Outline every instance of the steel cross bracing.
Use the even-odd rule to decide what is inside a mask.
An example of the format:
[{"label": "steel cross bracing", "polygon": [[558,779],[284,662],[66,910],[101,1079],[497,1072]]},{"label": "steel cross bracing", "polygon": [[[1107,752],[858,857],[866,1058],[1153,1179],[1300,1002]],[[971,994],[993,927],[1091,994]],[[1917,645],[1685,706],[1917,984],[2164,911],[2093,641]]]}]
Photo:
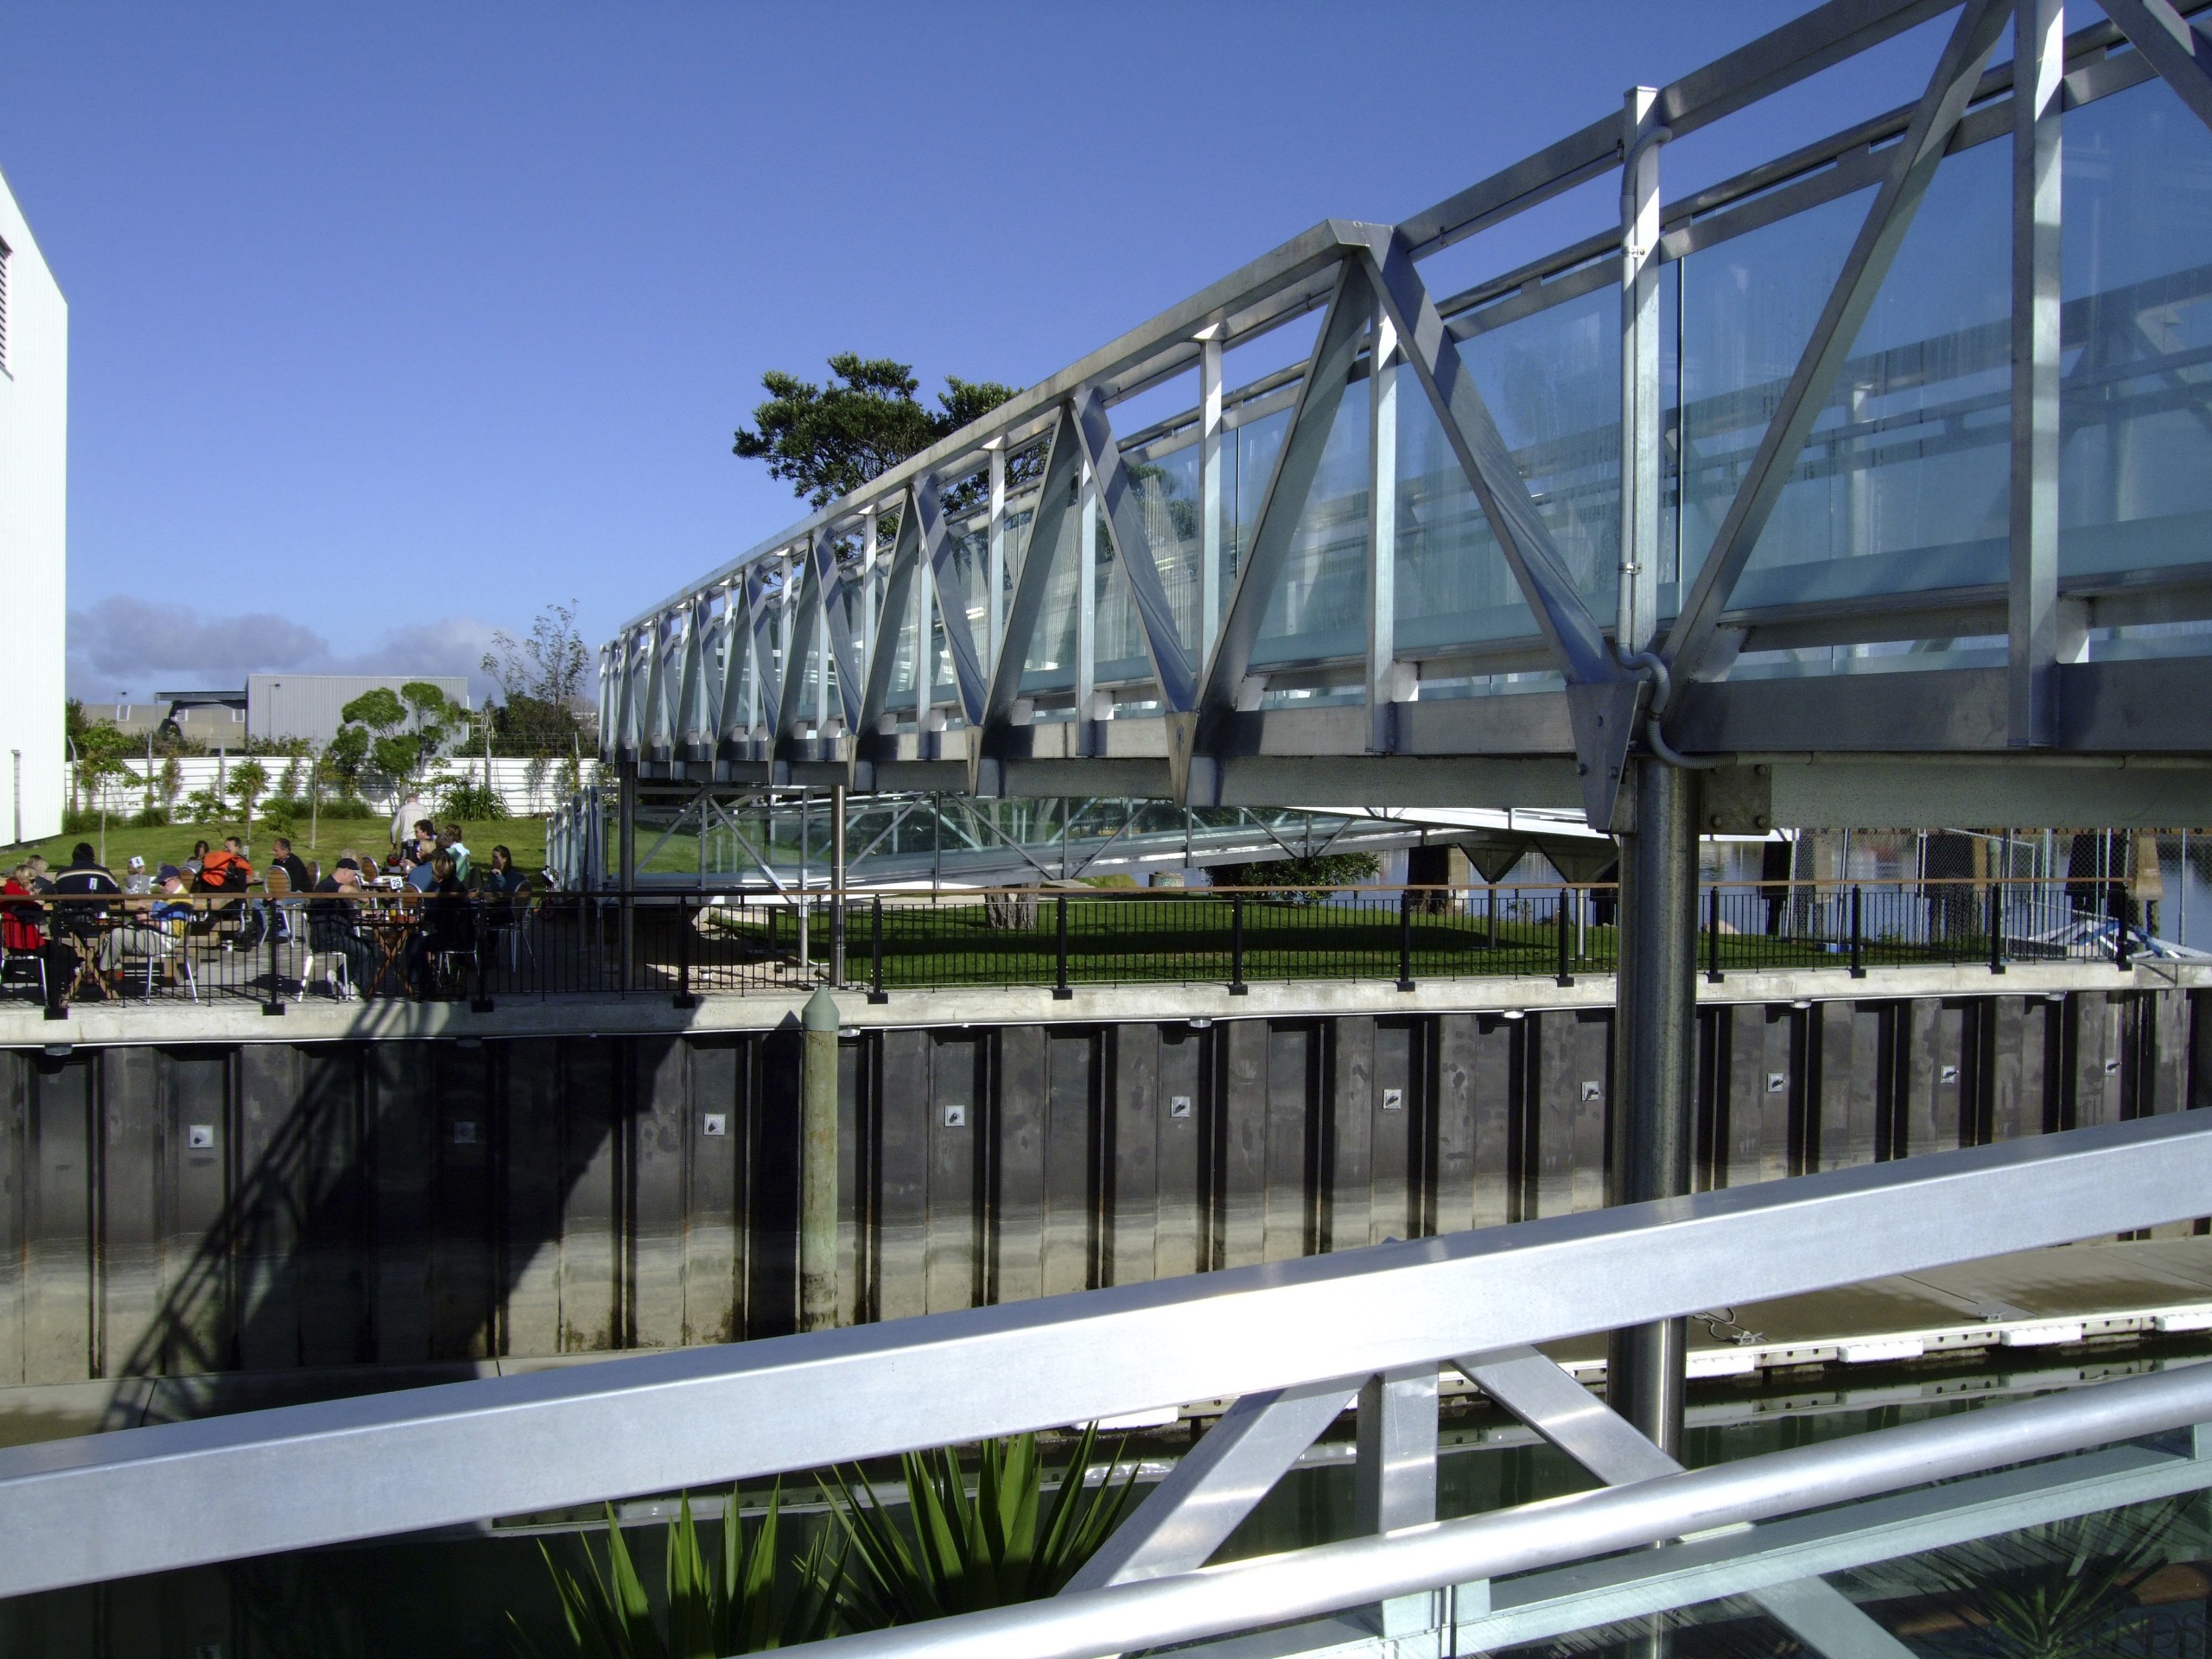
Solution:
[{"label": "steel cross bracing", "polygon": [[[2062,163],[2070,124],[2171,105],[2159,142],[2111,156],[2117,173],[2212,165],[2212,49],[2190,4],[2131,0],[2069,35],[2060,0],[1834,0],[1396,226],[1326,219],[636,617],[601,653],[604,750],[650,780],[1257,803],[1583,807],[1600,827],[1624,829],[1624,760],[1649,752],[1705,768],[1707,825],[2194,821],[2212,796],[2203,707],[2212,676],[2212,517],[2155,481],[2212,468],[2212,240],[2177,232],[2066,262],[2128,273],[2089,292],[2066,288],[2062,249],[2120,233],[2068,214]],[[1854,225],[1809,327],[1782,372],[1717,386],[1660,385],[1665,312],[1679,360],[1700,349],[1681,299],[1740,238],[1818,223]],[[1892,111],[1669,200],[1664,144],[1915,29],[1927,64]],[[1424,260],[1608,173],[1622,182],[1621,226],[1444,297],[1427,290]],[[1563,316],[1600,322],[1618,401],[1572,419],[1533,407],[1498,373],[1495,353],[1547,350]],[[2011,269],[2005,315],[1915,332],[1879,318],[1957,309],[1928,273],[1982,257]],[[1992,197],[1980,218],[1920,208],[1987,144],[2010,145],[2014,165],[1955,185]],[[1892,503],[1969,496],[1988,509],[1967,540]],[[1174,382],[1190,390],[1186,411],[1117,433],[1116,406]],[[1340,427],[1364,405],[1365,480],[1347,477]],[[1273,352],[1281,367],[1226,386],[1223,362]],[[1302,355],[1268,338],[1318,310],[1319,327]],[[1991,64],[2012,26],[2022,61]]]},{"label": "steel cross bracing", "polygon": [[[2190,1218],[2212,1188],[2212,1129],[2184,1112],[1738,1189],[1244,1268],[849,1328],[0,1449],[0,1596],[766,1475],[1204,1399],[1235,1402],[1058,1599],[843,1640],[842,1659],[914,1653],[1085,1659],[1333,1614],[1394,1652],[1471,1651],[1727,1595],[1747,1594],[1829,1659],[1895,1659],[1897,1645],[1820,1574],[2042,1520],[2212,1485],[2212,1365],[2167,1370],[1686,1471],[1535,1350],[1541,1341]],[[1449,1519],[1437,1517],[1437,1376],[1448,1364],[1607,1484],[1574,1497]],[[1205,1562],[1303,1451],[1348,1408],[1357,1411],[1357,1536],[1217,1567]],[[1344,1645],[1341,1620],[1269,1635],[1270,1653]],[[2181,1443],[2125,1444],[2190,1428]]]}]

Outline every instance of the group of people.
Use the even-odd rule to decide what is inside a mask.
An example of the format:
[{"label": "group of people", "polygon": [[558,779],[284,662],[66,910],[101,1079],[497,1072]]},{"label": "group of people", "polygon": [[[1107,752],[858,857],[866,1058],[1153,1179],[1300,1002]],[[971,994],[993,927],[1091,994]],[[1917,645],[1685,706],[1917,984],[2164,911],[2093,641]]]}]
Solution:
[{"label": "group of people", "polygon": [[379,979],[379,958],[365,929],[362,906],[377,885],[402,897],[410,932],[404,966],[407,988],[418,996],[431,994],[441,960],[474,955],[480,910],[489,907],[494,925],[509,921],[529,882],[504,844],[493,849],[488,863],[478,865],[455,823],[440,829],[423,817],[383,860],[344,849],[328,874],[319,875],[283,836],[273,837],[262,900],[245,898],[257,876],[243,840],[230,836],[219,847],[200,841],[188,860],[149,872],[143,857],[131,856],[121,879],[102,864],[90,842],[76,843],[67,868],[56,872],[36,853],[15,866],[0,886],[0,941],[10,958],[37,960],[48,1012],[60,1014],[81,982],[100,996],[133,957],[152,963],[175,955],[187,931],[233,912],[232,949],[251,949],[270,938],[291,938],[303,911],[309,950],[341,957],[348,995],[372,995]]}]

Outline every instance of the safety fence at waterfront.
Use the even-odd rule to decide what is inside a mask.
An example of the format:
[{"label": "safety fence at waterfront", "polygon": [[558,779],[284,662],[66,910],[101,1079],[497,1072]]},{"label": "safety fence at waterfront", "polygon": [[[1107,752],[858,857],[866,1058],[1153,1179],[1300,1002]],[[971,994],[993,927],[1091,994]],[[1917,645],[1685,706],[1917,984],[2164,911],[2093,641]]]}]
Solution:
[{"label": "safety fence at waterfront", "polygon": [[[10,918],[4,986],[11,1000],[48,1003],[254,1001],[274,1011],[300,1001],[400,998],[493,1002],[579,995],[671,997],[682,1007],[704,994],[791,991],[827,982],[874,994],[961,987],[1049,987],[1071,995],[1077,985],[1393,981],[1408,990],[1425,980],[1504,976],[1550,976],[1562,985],[1616,969],[1618,887],[1604,882],[1442,887],[896,890],[793,893],[641,889],[430,899],[378,893],[355,899],[205,894],[166,900],[56,894],[0,899]],[[1699,965],[1708,980],[1751,969],[1826,968],[1848,973],[1920,963],[2107,961],[2124,969],[2139,956],[2202,957],[2157,937],[2155,921],[2117,880],[1960,880],[1852,883],[1715,883],[1700,892]]]}]

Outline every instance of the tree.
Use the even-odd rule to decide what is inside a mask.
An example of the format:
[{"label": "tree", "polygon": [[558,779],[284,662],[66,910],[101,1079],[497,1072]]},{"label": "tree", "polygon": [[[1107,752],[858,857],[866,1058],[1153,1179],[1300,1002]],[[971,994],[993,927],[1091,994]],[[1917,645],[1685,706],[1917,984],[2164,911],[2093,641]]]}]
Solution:
[{"label": "tree", "polygon": [[831,357],[828,365],[840,383],[820,387],[781,371],[768,371],[761,380],[770,397],[753,410],[754,429],[737,429],[733,447],[735,455],[767,461],[771,476],[791,481],[795,493],[818,508],[854,490],[1015,396],[1015,389],[992,382],[966,382],[950,375],[933,411],[915,397],[920,385],[909,365],[889,359],[865,359],[852,352]]},{"label": "tree", "polygon": [[483,657],[480,667],[500,684],[502,701],[491,722],[493,733],[504,752],[539,756],[569,748],[580,728],[572,704],[582,694],[593,665],[591,652],[575,625],[575,599],[565,604],[552,604],[537,615],[529,636],[518,642],[502,630],[493,632],[493,649]]},{"label": "tree", "polygon": [[236,795],[241,805],[246,835],[251,835],[256,806],[267,788],[269,780],[266,770],[259,760],[249,758],[229,770],[228,780],[231,791]]}]

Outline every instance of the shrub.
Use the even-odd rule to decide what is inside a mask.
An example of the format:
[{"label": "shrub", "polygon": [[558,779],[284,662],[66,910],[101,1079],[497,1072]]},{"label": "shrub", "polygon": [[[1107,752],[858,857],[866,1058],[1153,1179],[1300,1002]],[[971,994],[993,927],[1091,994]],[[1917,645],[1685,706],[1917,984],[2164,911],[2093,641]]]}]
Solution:
[{"label": "shrub", "polygon": [[149,804],[133,815],[130,822],[134,827],[154,828],[167,826],[171,819],[167,807]]},{"label": "shrub", "polygon": [[464,779],[448,783],[439,794],[439,811],[447,818],[469,822],[499,821],[508,817],[507,807],[500,792],[487,783],[477,783]]}]

